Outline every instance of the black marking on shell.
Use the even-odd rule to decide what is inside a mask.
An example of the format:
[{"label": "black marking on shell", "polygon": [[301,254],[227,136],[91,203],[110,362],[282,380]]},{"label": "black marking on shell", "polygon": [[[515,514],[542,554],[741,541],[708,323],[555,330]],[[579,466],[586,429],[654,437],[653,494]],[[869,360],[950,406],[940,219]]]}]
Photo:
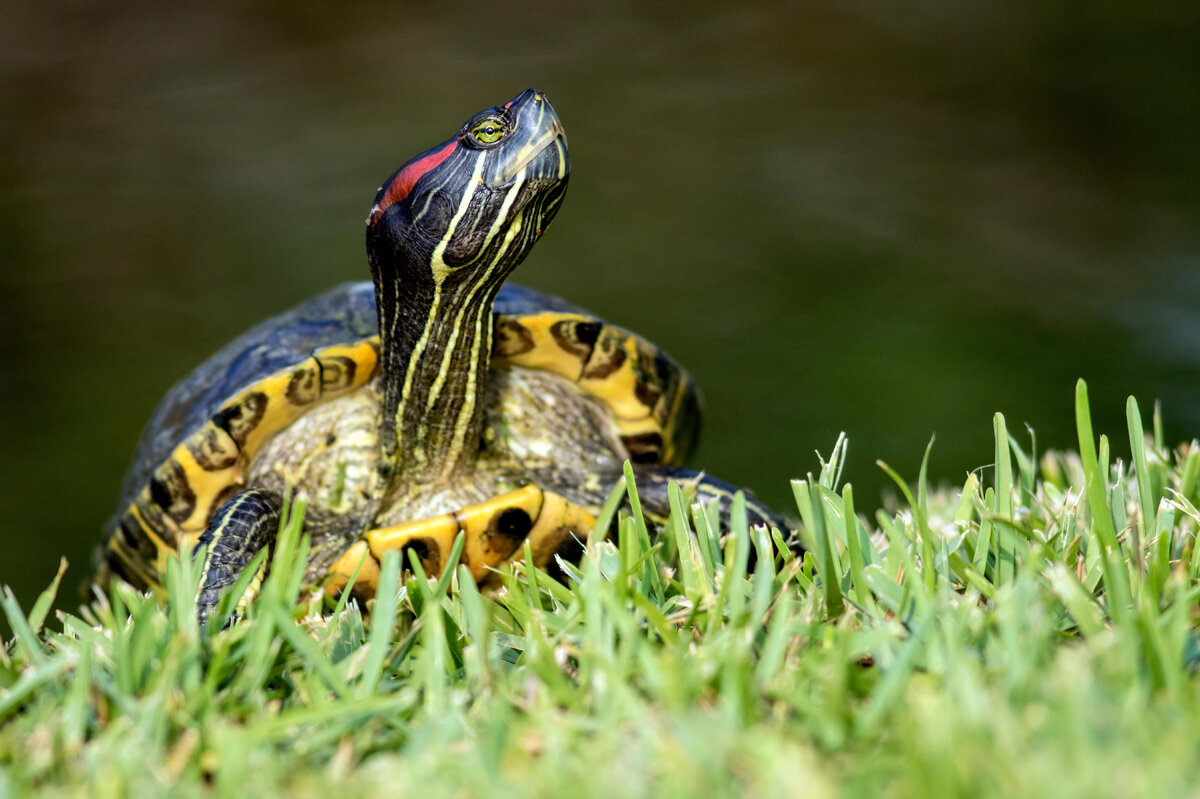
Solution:
[{"label": "black marking on shell", "polygon": [[649,409],[653,411],[668,384],[668,377],[663,374],[662,368],[664,364],[659,361],[659,351],[641,339],[635,339],[637,381],[635,387],[635,394],[638,400]]},{"label": "black marking on shell", "polygon": [[550,576],[561,583],[568,584],[568,577],[558,559],[577,565],[586,551],[586,542],[577,535],[569,534],[564,537],[543,567]]},{"label": "black marking on shell", "polygon": [[499,536],[513,543],[513,550],[527,537],[533,525],[533,521],[528,513],[524,509],[517,507],[510,507],[493,516],[489,524],[489,536]]},{"label": "black marking on shell", "polygon": [[186,444],[189,451],[200,467],[208,471],[219,471],[233,466],[237,461],[239,454],[238,446],[226,435],[233,445],[232,453],[226,449],[220,428],[206,426],[198,435],[194,435],[187,440]]},{"label": "black marking on shell", "polygon": [[560,348],[578,357],[585,363],[590,356],[603,324],[597,321],[580,322],[572,320],[562,320],[552,325],[550,329],[551,334]]},{"label": "black marking on shell", "polygon": [[175,548],[178,544],[179,527],[159,505],[149,496],[147,491],[146,495],[140,496],[136,503],[136,507],[142,521],[148,529],[155,531],[166,545]]},{"label": "black marking on shell", "polygon": [[590,379],[604,379],[617,371],[625,362],[628,356],[624,349],[620,346],[615,336],[605,336],[600,339],[591,359],[581,376]]},{"label": "black marking on shell", "polygon": [[532,350],[534,346],[532,335],[525,326],[513,319],[502,319],[497,321],[494,332],[493,357],[513,357]]},{"label": "black marking on shell", "polygon": [[304,406],[312,403],[320,397],[321,389],[323,382],[321,364],[314,358],[315,368],[307,363],[294,370],[285,391],[288,401],[297,406]]},{"label": "black marking on shell", "polygon": [[656,349],[653,353],[653,362],[656,375],[660,384],[665,385],[669,385],[673,382],[677,381],[679,373],[678,369],[672,366],[671,362],[661,351]]},{"label": "black marking on shell", "polygon": [[323,391],[334,391],[343,389],[352,384],[357,370],[357,364],[353,359],[345,356],[325,356],[318,359],[321,366],[321,385]]},{"label": "black marking on shell", "polygon": [[407,569],[409,565],[408,551],[412,550],[427,572],[427,576],[437,576],[428,574],[431,567],[437,568],[440,564],[441,558],[440,547],[434,539],[425,537],[417,537],[406,543],[401,550],[401,567]]},{"label": "black marking on shell", "polygon": [[636,463],[658,463],[663,444],[662,436],[656,432],[650,432],[622,437],[622,441],[628,450],[632,461]]},{"label": "black marking on shell", "polygon": [[225,430],[236,443],[240,449],[244,448],[246,438],[263,418],[269,400],[263,392],[254,392],[246,397],[244,401],[236,405],[221,409],[214,415],[212,420],[215,425]]},{"label": "black marking on shell", "polygon": [[146,534],[132,514],[128,514],[121,519],[117,534],[129,553],[136,553],[139,558],[146,563],[154,563],[157,553],[157,549],[153,542]]},{"label": "black marking on shell", "polygon": [[112,545],[105,558],[106,563],[112,574],[124,580],[134,587],[141,589],[151,588],[155,581],[152,567],[149,563],[144,561],[134,552],[129,551],[120,540],[116,540]]},{"label": "black marking on shell", "polygon": [[647,382],[644,380],[640,380],[636,383],[634,391],[638,401],[651,410],[655,408],[661,395],[661,391],[657,385]]},{"label": "black marking on shell", "polygon": [[150,494],[155,504],[164,510],[168,516],[180,525],[190,517],[195,508],[196,500],[189,483],[183,466],[173,459],[170,459],[153,472],[149,486]]}]

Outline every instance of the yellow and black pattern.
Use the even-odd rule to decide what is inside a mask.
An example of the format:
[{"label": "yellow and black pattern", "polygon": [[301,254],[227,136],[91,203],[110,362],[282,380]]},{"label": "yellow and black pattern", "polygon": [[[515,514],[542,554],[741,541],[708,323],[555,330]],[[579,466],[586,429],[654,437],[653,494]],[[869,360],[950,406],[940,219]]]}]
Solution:
[{"label": "yellow and black pattern", "polygon": [[524,543],[529,542],[535,565],[552,568],[555,553],[575,561],[582,550],[582,542],[595,524],[595,518],[589,511],[557,494],[531,484],[487,501],[452,512],[367,532],[360,541],[351,546],[330,569],[324,585],[326,591],[332,595],[344,590],[356,570],[360,570],[356,586],[374,592],[378,578],[378,565],[386,552],[393,550],[412,550],[428,575],[439,574],[458,534],[466,534],[460,563],[465,564],[477,582],[486,587],[495,580],[494,570],[503,564],[522,559]]},{"label": "yellow and black pattern", "polygon": [[246,466],[266,440],[316,405],[359,389],[375,375],[378,359],[378,340],[374,338],[320,348],[304,361],[264,377],[231,396],[200,428],[194,431],[153,470],[147,484],[120,515],[105,554],[110,568],[136,585],[147,587],[156,585],[168,551],[192,549],[218,506],[242,484]]},{"label": "yellow and black pattern", "polygon": [[639,463],[681,464],[695,446],[701,412],[701,397],[687,372],[649,342],[624,330],[581,314],[545,312],[527,315],[505,315],[496,317],[493,360],[553,372],[575,383],[582,392],[601,401],[611,410],[632,460]]},{"label": "yellow and black pattern", "polygon": [[[627,456],[635,461],[646,514],[658,519],[669,510],[668,478],[692,482],[696,497],[731,506],[732,487],[701,474],[675,469],[694,449],[701,413],[699,393],[686,372],[652,344],[555,298],[503,284],[553,220],[566,191],[570,166],[563,125],[542,93],[531,89],[468,120],[456,136],[412,158],[381,186],[367,220],[366,243],[373,281],[366,292],[350,287],[328,293],[249,330],[172,388],[147,426],[125,484],[103,560],[108,570],[142,587],[156,586],[171,551],[194,552],[198,541],[207,547],[197,612],[203,620],[256,555],[273,545],[283,496],[292,490],[312,503],[304,528],[310,539],[306,578],[332,592],[344,589],[357,569],[363,591],[377,585],[380,559],[389,551],[413,554],[428,574],[441,572],[459,534],[465,537],[461,561],[484,587],[497,582],[495,569],[524,555],[554,573],[557,558],[574,560]],[[266,567],[249,576],[252,593]]]},{"label": "yellow and black pattern", "polygon": [[[370,337],[355,342],[324,347],[300,363],[272,373],[237,392],[154,469],[147,484],[121,514],[106,551],[110,567],[138,586],[156,585],[167,551],[193,548],[215,510],[242,485],[247,464],[268,439],[315,406],[361,388],[378,373],[379,337]],[[645,340],[594,318],[577,314],[545,312],[534,315],[496,315],[492,361],[551,372],[572,381],[583,393],[600,401],[612,414],[632,459],[641,463],[680,464],[694,444],[700,414],[698,393],[686,372]]]}]

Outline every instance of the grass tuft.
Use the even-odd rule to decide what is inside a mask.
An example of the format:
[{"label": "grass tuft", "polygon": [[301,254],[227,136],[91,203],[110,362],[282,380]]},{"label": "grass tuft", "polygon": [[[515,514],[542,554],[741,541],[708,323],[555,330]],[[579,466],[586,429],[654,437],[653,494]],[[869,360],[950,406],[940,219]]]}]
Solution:
[{"label": "grass tuft", "polygon": [[1200,447],[1164,448],[1159,410],[1147,437],[1136,401],[1127,403],[1130,464],[1121,463],[1092,428],[1085,384],[1075,394],[1080,454],[1038,453],[1035,438],[1020,442],[996,414],[993,469],[969,474],[957,489],[929,486],[925,459],[913,484],[885,466],[904,498],[898,506],[860,514],[852,486],[839,484],[848,449],[841,437],[816,476],[793,482],[804,555],[782,546],[784,532],[751,528],[740,497],[727,518],[671,489],[672,518],[660,535],[646,526],[631,478],[615,488],[600,517],[611,538],[591,536],[580,564],[561,563],[564,583],[525,562],[500,574],[503,590],[481,594],[463,566],[426,576],[417,560],[385,557],[375,600],[330,599],[302,588],[308,541],[301,533],[302,507],[291,505],[259,597],[239,611],[237,586],[202,630],[195,622],[196,567],[188,558],[168,564],[165,602],[118,585],[75,613],[48,614],[62,573],[26,614],[6,589],[0,601],[14,636],[0,648],[0,795],[344,795],[384,791],[481,796],[692,796],[705,795],[1080,796],[1181,795],[1195,790],[1200,739],[1200,640],[1197,635]]}]

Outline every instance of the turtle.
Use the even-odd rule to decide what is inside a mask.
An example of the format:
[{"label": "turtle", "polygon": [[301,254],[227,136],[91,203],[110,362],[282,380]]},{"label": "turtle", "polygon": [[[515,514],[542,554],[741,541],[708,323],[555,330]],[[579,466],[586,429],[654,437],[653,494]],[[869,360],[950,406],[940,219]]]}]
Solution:
[{"label": "turtle", "polygon": [[[465,534],[461,560],[483,587],[496,584],[498,567],[522,556],[527,542],[537,564],[555,573],[562,559],[576,562],[599,509],[631,461],[641,502],[650,519],[660,522],[669,514],[668,483],[685,482],[699,499],[729,506],[735,487],[683,465],[697,443],[702,407],[700,391],[685,369],[651,343],[569,302],[505,281],[546,230],[562,204],[571,168],[563,126],[544,93],[530,88],[509,101],[471,116],[453,137],[413,157],[379,187],[365,224],[371,281],[343,284],[248,330],[169,390],[144,428],[99,556],[99,583],[118,577],[141,589],[159,589],[169,552],[203,554],[197,612],[202,622],[215,610],[219,596],[276,537],[284,495],[306,500],[303,530],[311,538],[305,579],[332,594],[348,589],[372,594],[384,552],[410,549],[428,574],[439,574],[459,532]],[[782,519],[747,493],[750,522],[783,527]],[[268,568],[263,558],[250,585],[253,591]]]}]

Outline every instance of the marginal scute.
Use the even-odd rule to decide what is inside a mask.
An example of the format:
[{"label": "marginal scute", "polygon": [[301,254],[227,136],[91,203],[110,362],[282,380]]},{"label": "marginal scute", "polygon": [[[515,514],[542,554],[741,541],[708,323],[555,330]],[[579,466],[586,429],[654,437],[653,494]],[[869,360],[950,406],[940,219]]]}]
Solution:
[{"label": "marginal scute", "polygon": [[639,381],[636,346],[632,336],[613,328],[605,327],[579,384],[586,392],[603,400],[618,419],[637,419],[647,416],[648,410],[637,398],[635,387]]},{"label": "marginal scute", "polygon": [[586,540],[579,535],[569,535],[564,537],[546,562],[544,568],[553,579],[563,583],[567,583],[567,575],[560,562],[578,565],[586,551]]},{"label": "marginal scute", "polygon": [[323,382],[321,374],[321,363],[315,358],[311,358],[303,364],[293,369],[284,393],[290,403],[296,406],[307,406],[320,398]]},{"label": "marginal scute", "polygon": [[288,388],[300,379],[295,373],[304,369],[312,370],[313,385],[319,387],[320,381],[316,373],[317,365],[315,359],[310,359],[298,368],[284,370],[268,376],[254,384],[254,388],[265,397],[266,403],[257,425],[246,433],[242,447],[243,453],[248,460],[252,458],[269,437],[288,426],[307,411],[315,400],[303,405],[294,404],[287,396]]},{"label": "marginal scute", "polygon": [[127,509],[127,515],[132,515],[139,524],[149,535],[150,531],[156,531],[160,539],[167,547],[177,548],[179,544],[180,529],[178,523],[161,507],[156,503],[151,495],[150,487],[148,484],[138,495],[135,501]]},{"label": "marginal scute", "polygon": [[356,369],[356,364],[352,359],[344,356],[329,355],[319,358],[321,369],[321,383],[322,393],[334,392],[345,388],[353,383]]},{"label": "marginal scute", "polygon": [[526,316],[503,316],[498,319],[497,327],[503,326],[508,331],[505,335],[506,339],[518,334],[510,331],[520,330],[520,340],[532,343],[528,347],[523,344],[519,350],[511,352],[499,352],[493,347],[493,357],[505,360],[514,365],[553,372],[574,382],[578,380],[588,357],[587,353],[580,353],[578,346],[572,345],[573,349],[564,348],[561,341],[555,335],[554,330],[563,323],[572,324],[586,323],[592,321],[589,317],[577,314],[545,312]]},{"label": "marginal scute", "polygon": [[137,553],[139,559],[148,563],[156,562],[159,548],[155,543],[157,536],[152,536],[148,530],[143,529],[137,518],[132,514],[127,514],[122,519],[118,529],[122,544],[132,553]]},{"label": "marginal scute", "polygon": [[326,577],[322,583],[322,588],[328,596],[337,596],[348,585],[351,579],[355,578],[354,588],[362,587],[373,594],[378,584],[380,573],[378,562],[372,556],[365,541],[359,540],[354,543],[345,551],[328,571]]},{"label": "marginal scute", "polygon": [[187,482],[192,500],[190,511],[186,517],[171,515],[182,530],[198,531],[203,529],[219,504],[218,499],[230,484],[241,481],[245,462],[240,457],[236,458],[224,469],[208,470],[194,458],[195,439],[207,435],[211,423],[192,435],[174,451],[170,460],[177,464]]},{"label": "marginal scute", "polygon": [[[460,509],[454,512],[369,531],[364,536],[373,555],[381,561],[386,551],[403,548],[416,539],[423,539],[437,544],[441,552],[448,552],[461,531],[465,536],[462,563],[467,566],[476,580],[483,580],[494,567],[498,566],[516,553],[523,541],[495,532],[496,520],[506,513],[521,512],[532,522],[535,531],[540,523],[545,492],[533,485],[528,485],[484,502]],[[513,521],[518,517],[510,515],[508,520]]]},{"label": "marginal scute", "polygon": [[595,517],[582,507],[553,492],[543,491],[544,502],[541,512],[528,536],[534,561],[540,567],[545,567],[555,553],[571,539],[585,540],[595,524]]},{"label": "marginal scute", "polygon": [[185,443],[197,464],[206,471],[221,471],[229,468],[237,462],[240,452],[237,444],[226,430],[209,421],[198,431],[190,436]]},{"label": "marginal scute", "polygon": [[656,413],[659,400],[662,395],[662,390],[660,385],[639,379],[634,388],[636,399],[652,413]]},{"label": "marginal scute", "polygon": [[551,325],[550,330],[551,334],[559,346],[584,362],[590,357],[602,325],[594,320],[583,321],[567,319],[563,319]]},{"label": "marginal scute", "polygon": [[493,357],[501,359],[512,359],[529,352],[534,349],[535,345],[532,334],[525,325],[511,318],[501,318],[495,323],[493,346]]},{"label": "marginal scute", "polygon": [[228,402],[213,416],[212,423],[225,430],[241,449],[245,449],[246,440],[249,435],[261,421],[266,410],[268,402],[267,396],[262,392],[254,390],[237,395]]},{"label": "marginal scute", "polygon": [[533,521],[527,511],[519,507],[509,507],[495,514],[489,522],[487,533],[489,537],[502,539],[507,543],[511,543],[518,546],[523,542],[532,527]]},{"label": "marginal scute", "polygon": [[375,375],[378,364],[379,354],[378,336],[349,343],[326,346],[315,351],[314,356],[320,365],[322,400],[328,400],[362,387]]},{"label": "marginal scute", "polygon": [[663,449],[663,440],[661,434],[657,432],[649,432],[622,436],[622,441],[630,453],[630,458],[634,463],[651,464],[660,462]]},{"label": "marginal scute", "polygon": [[133,584],[152,585],[156,582],[155,565],[156,561],[153,557],[147,558],[140,554],[141,545],[131,548],[115,530],[107,548],[110,554],[108,561],[108,566],[125,579]]},{"label": "marginal scute", "polygon": [[608,378],[623,366],[629,359],[631,353],[627,352],[619,334],[610,329],[603,331],[604,335],[598,337],[596,346],[592,348],[591,356],[587,361],[581,377],[590,380],[603,380]]},{"label": "marginal scute", "polygon": [[441,548],[438,541],[431,537],[413,537],[406,542],[401,551],[402,568],[409,568],[408,552],[411,551],[421,563],[422,567],[426,572],[427,576],[436,576],[440,574],[442,566]]},{"label": "marginal scute", "polygon": [[[642,340],[635,337],[630,338],[635,350],[634,368],[637,380],[634,390],[636,398],[651,413],[656,413],[656,408],[669,379],[665,379],[660,370],[660,353]],[[660,423],[664,420],[658,416]]]},{"label": "marginal scute", "polygon": [[185,468],[173,457],[155,469],[150,480],[149,489],[151,498],[176,524],[181,524],[191,516],[196,504],[196,498],[189,483]]}]

